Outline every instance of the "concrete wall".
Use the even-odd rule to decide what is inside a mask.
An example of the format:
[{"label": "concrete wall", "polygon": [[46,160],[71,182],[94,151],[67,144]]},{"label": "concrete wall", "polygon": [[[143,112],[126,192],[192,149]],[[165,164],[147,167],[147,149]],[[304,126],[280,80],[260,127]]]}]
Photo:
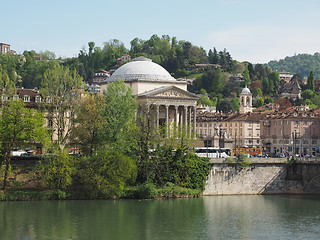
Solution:
[{"label": "concrete wall", "polygon": [[287,173],[288,169],[286,164],[280,163],[254,163],[249,167],[245,169],[241,169],[237,164],[225,164],[222,163],[218,164],[214,164],[212,169],[208,177],[207,184],[203,195],[215,195],[238,194],[299,194],[303,193],[306,186],[306,184],[302,179],[301,174],[295,175],[290,173],[291,179]]}]

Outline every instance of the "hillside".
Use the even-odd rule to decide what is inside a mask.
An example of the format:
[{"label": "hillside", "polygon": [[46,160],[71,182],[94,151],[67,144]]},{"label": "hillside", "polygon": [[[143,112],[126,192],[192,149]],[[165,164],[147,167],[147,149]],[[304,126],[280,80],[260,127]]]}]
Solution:
[{"label": "hillside", "polygon": [[313,55],[309,54],[299,54],[291,57],[287,57],[278,61],[270,61],[267,65],[272,68],[272,70],[284,71],[289,72],[295,74],[299,74],[303,77],[307,77],[309,75],[310,71],[314,71],[314,75],[315,79],[320,79],[320,52],[319,54],[318,52]]}]

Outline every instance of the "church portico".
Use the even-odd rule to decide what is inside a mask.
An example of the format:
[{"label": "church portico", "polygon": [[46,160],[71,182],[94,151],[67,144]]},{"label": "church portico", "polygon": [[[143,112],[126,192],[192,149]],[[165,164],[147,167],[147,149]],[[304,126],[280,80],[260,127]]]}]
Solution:
[{"label": "church portico", "polygon": [[[171,135],[178,129],[185,132],[189,136],[195,136],[195,129],[196,109],[196,104],[197,96],[194,95],[180,89],[178,90],[186,93],[186,95],[179,95],[175,94],[176,98],[169,98],[167,94],[161,94],[167,97],[162,97],[158,95],[148,92],[142,95],[138,95],[137,100],[140,106],[145,105],[151,108],[155,111],[155,120],[157,128],[161,126],[165,126],[167,136]],[[175,87],[166,87],[170,89]],[[167,89],[161,89],[165,91]]]},{"label": "church portico", "polygon": [[132,88],[133,95],[135,95],[139,104],[138,114],[144,114],[146,119],[143,121],[149,121],[150,124],[158,129],[164,126],[165,134],[168,136],[172,136],[177,133],[181,136],[182,132],[191,137],[195,137],[196,105],[199,98],[198,96],[187,91],[187,81],[178,81],[171,76],[163,67],[155,63],[150,59],[143,57],[139,57],[125,64],[115,71],[110,78],[106,79],[105,84],[101,87],[102,91],[107,88],[108,83],[115,81],[123,80],[126,85],[127,86]]}]

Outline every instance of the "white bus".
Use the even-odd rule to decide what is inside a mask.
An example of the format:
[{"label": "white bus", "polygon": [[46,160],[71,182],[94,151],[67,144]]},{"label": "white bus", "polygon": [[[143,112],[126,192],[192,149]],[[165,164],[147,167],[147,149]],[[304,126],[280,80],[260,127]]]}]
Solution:
[{"label": "white bus", "polygon": [[231,156],[231,152],[230,149],[226,148],[221,148],[204,147],[200,148],[195,148],[195,152],[197,156],[201,157],[218,158],[227,158]]}]

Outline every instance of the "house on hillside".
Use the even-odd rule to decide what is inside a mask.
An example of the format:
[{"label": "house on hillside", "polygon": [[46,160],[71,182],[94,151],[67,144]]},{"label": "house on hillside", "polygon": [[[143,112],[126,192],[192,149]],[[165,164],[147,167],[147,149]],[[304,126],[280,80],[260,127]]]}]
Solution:
[{"label": "house on hillside", "polygon": [[0,53],[2,54],[6,54],[8,53],[14,55],[16,54],[16,51],[10,49],[10,45],[9,44],[1,43],[0,44]]},{"label": "house on hillside", "polygon": [[104,70],[100,70],[96,72],[95,72],[94,76],[92,80],[92,84],[99,84],[104,81],[109,77],[110,77],[110,73],[108,71]]},{"label": "house on hillside", "polygon": [[284,83],[284,84],[279,90],[280,97],[285,97],[297,99],[295,98],[301,98],[301,88],[298,82],[298,79],[294,77],[289,81],[291,82]]}]

